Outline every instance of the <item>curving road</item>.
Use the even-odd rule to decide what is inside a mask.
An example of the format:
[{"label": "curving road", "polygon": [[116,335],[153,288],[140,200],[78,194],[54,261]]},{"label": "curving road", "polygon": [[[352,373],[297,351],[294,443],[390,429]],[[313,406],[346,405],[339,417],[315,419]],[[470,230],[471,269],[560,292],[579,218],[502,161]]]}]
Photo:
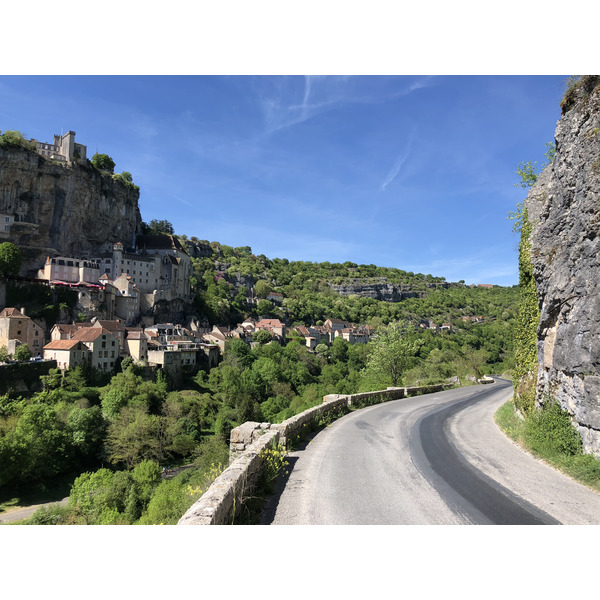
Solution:
[{"label": "curving road", "polygon": [[463,388],[386,403],[356,411],[338,420],[315,436],[304,449],[291,453],[289,473],[267,505],[260,520],[264,524],[600,524],[600,495],[577,483],[527,454],[502,434],[493,421],[493,413],[512,396],[512,383],[498,379],[494,384]]}]

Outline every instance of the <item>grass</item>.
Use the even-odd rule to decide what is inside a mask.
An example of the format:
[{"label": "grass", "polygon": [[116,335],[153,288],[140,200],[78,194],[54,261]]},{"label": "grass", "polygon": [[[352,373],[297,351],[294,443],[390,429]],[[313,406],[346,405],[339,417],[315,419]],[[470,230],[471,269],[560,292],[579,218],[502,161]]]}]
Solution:
[{"label": "grass", "polygon": [[596,491],[600,491],[600,460],[589,454],[583,454],[580,437],[576,429],[571,425],[568,413],[562,411],[557,403],[549,403],[547,407],[525,418],[516,413],[512,399],[500,407],[495,415],[495,421],[502,431],[517,443],[525,450],[549,464],[571,478]]}]

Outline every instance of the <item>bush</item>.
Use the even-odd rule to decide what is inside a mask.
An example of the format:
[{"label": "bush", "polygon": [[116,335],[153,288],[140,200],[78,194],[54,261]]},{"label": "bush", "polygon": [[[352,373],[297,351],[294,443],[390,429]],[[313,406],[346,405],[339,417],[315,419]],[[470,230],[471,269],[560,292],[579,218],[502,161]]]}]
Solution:
[{"label": "bush", "polygon": [[553,401],[545,405],[539,410],[532,413],[526,422],[525,431],[525,439],[534,453],[545,455],[554,455],[561,454],[571,456],[582,454],[582,442],[579,434],[571,422],[569,413],[563,410],[557,402]]},{"label": "bush", "polygon": [[105,154],[95,153],[91,160],[92,165],[98,169],[110,172],[112,174],[114,171],[115,163],[111,157]]},{"label": "bush", "polygon": [[62,506],[57,503],[47,507],[43,506],[38,509],[29,519],[22,523],[26,525],[59,525],[70,524],[73,519],[73,513],[72,509],[66,506]]}]

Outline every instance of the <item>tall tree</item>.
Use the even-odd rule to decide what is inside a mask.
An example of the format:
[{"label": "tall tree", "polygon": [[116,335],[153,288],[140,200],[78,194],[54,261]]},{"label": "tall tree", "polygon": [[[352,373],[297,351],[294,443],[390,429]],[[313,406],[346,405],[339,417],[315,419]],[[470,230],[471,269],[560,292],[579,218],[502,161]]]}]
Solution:
[{"label": "tall tree", "polygon": [[164,219],[160,220],[152,219],[149,224],[147,224],[145,229],[145,233],[152,235],[165,234],[170,235],[174,234],[174,227],[168,220]]},{"label": "tall tree", "polygon": [[418,349],[418,344],[414,339],[414,329],[406,321],[392,323],[386,327],[379,328],[376,339],[372,343],[367,363],[367,372],[384,380],[391,381],[393,386],[397,386],[401,381],[402,374],[408,368]]},{"label": "tall tree", "polygon": [[5,242],[0,245],[0,275],[17,275],[21,267],[22,261],[22,255],[17,246],[10,242]]}]

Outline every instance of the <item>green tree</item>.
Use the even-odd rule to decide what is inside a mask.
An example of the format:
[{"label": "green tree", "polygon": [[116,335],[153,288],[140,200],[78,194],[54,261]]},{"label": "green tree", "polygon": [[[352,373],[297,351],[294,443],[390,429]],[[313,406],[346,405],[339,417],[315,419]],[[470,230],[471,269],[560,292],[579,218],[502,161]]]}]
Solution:
[{"label": "green tree", "polygon": [[123,172],[121,173],[113,174],[113,179],[119,181],[128,187],[134,189],[139,190],[139,186],[138,186],[133,183],[133,179],[131,173],[127,172]]},{"label": "green tree", "polygon": [[110,172],[112,174],[114,171],[115,163],[111,157],[106,154],[101,154],[97,153],[92,156],[91,161],[92,165],[98,169]]},{"label": "green tree", "polygon": [[123,407],[118,416],[109,426],[106,443],[109,459],[113,464],[124,463],[128,469],[144,460],[150,459],[160,461],[164,455],[164,445],[160,431],[161,419],[154,415],[149,415],[143,407]]},{"label": "green tree", "polygon": [[271,311],[272,306],[271,305],[270,301],[265,299],[262,299],[258,301],[257,306],[257,313],[260,315],[268,315]]},{"label": "green tree", "polygon": [[7,346],[0,346],[0,362],[8,362],[10,358],[10,355],[6,347]]},{"label": "green tree", "polygon": [[22,255],[17,246],[10,242],[5,242],[0,245],[0,276],[13,275],[17,275],[21,267],[22,261]]},{"label": "green tree", "polygon": [[252,338],[253,342],[255,342],[261,345],[268,343],[273,339],[271,333],[265,330],[259,330],[254,332]]},{"label": "green tree", "polygon": [[162,220],[152,219],[149,224],[145,225],[145,233],[150,235],[154,235],[165,234],[170,235],[174,234],[174,227],[168,220],[164,219]]},{"label": "green tree", "polygon": [[26,140],[20,131],[12,130],[5,130],[0,136],[0,148],[16,148],[21,147],[30,150],[35,150],[36,148],[34,143]]},{"label": "green tree", "polygon": [[20,344],[16,349],[14,353],[14,359],[22,362],[27,361],[32,357],[32,353],[27,344]]},{"label": "green tree", "polygon": [[80,462],[94,463],[100,457],[103,451],[103,447],[107,424],[102,415],[101,409],[98,405],[88,408],[82,408],[76,407],[72,409],[67,418],[67,433],[70,437],[70,442]]},{"label": "green tree", "polygon": [[397,386],[401,381],[402,374],[409,366],[418,349],[419,345],[414,339],[414,329],[406,321],[396,322],[384,327],[379,327],[376,339],[371,344],[370,352],[367,362],[367,372],[385,381],[391,381],[392,386]]},{"label": "green tree", "polygon": [[63,471],[67,464],[67,438],[64,425],[59,419],[53,407],[42,404],[33,404],[26,407],[18,421],[14,433],[15,449],[17,453],[14,459],[19,466],[19,478],[23,481],[30,479],[44,480]]},{"label": "green tree", "polygon": [[254,289],[256,297],[260,298],[265,299],[271,290],[270,286],[267,281],[260,280],[255,283]]},{"label": "green tree", "polygon": [[329,347],[324,343],[320,343],[315,347],[315,351],[320,355],[324,355],[328,353],[329,349]]}]

